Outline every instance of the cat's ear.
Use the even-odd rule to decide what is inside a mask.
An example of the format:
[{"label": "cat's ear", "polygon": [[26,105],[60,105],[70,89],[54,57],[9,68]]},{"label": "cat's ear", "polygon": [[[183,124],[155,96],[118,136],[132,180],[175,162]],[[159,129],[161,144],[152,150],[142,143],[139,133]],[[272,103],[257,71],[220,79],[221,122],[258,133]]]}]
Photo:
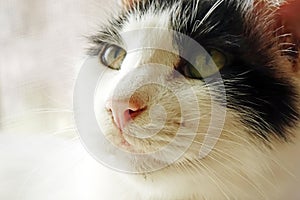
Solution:
[{"label": "cat's ear", "polygon": [[276,13],[276,25],[278,31],[279,29],[279,35],[290,34],[292,35],[289,37],[281,37],[281,43],[292,44],[294,45],[290,47],[289,48],[288,54],[294,58],[293,61],[294,65],[293,66],[293,72],[297,72],[297,73],[300,78],[300,53],[299,55],[300,47],[300,0],[286,0],[284,4],[281,5],[278,9]]},{"label": "cat's ear", "polygon": [[281,5],[277,11],[277,19],[278,25],[283,26],[285,30],[283,31],[292,33],[293,36],[298,45],[300,45],[300,1],[298,0],[286,0],[284,4]]}]

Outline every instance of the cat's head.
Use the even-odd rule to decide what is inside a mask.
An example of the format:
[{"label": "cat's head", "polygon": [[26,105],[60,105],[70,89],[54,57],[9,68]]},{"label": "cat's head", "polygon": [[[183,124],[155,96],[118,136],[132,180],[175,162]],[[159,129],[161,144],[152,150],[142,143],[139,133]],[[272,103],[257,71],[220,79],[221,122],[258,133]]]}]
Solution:
[{"label": "cat's head", "polygon": [[[187,183],[195,183],[214,184],[210,177],[214,176],[224,178],[224,183],[229,184],[231,178],[238,179],[240,184],[251,184],[235,173],[243,173],[252,178],[256,177],[267,168],[272,159],[272,148],[280,149],[293,140],[299,121],[299,84],[297,80],[299,67],[296,40],[285,28],[277,24],[285,16],[278,13],[280,6],[266,2],[223,0],[151,0],[147,1],[124,1],[125,6],[122,12],[103,27],[98,33],[91,37],[93,42],[90,54],[99,60],[99,67],[104,69],[96,92],[94,110],[100,129],[107,139],[112,142],[112,146],[117,147],[130,154],[127,162],[137,172],[152,172],[148,174],[154,187],[163,186],[162,182],[171,182],[179,178]],[[162,173],[169,175],[170,179],[159,178]],[[158,171],[150,170],[158,166],[166,167]],[[196,177],[201,177],[200,181]]]}]

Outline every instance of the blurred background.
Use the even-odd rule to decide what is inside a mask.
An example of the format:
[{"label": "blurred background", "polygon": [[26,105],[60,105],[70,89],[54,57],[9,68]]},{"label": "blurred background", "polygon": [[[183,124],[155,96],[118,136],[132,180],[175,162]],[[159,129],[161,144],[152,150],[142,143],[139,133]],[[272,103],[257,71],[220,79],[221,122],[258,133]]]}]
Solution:
[{"label": "blurred background", "polygon": [[[40,184],[42,182],[35,180],[38,174],[42,181],[44,176],[52,176],[45,167],[46,162],[54,168],[60,168],[64,164],[59,163],[59,159],[66,161],[76,161],[77,156],[66,150],[68,142],[77,138],[73,121],[72,102],[72,94],[77,72],[80,68],[80,63],[84,56],[85,49],[88,45],[85,36],[89,35],[96,31],[99,24],[108,17],[108,10],[116,10],[115,1],[95,0],[62,0],[58,1],[52,0],[0,0],[0,127],[0,200],[25,199],[33,199],[30,195],[26,195],[30,189],[42,195],[43,191],[33,187],[29,188],[28,185]],[[50,197],[41,199],[55,199]],[[83,154],[82,149],[77,150]],[[79,144],[75,147],[81,148]],[[58,160],[57,155],[61,156]]]},{"label": "blurred background", "polygon": [[84,56],[84,50],[87,46],[86,36],[92,33],[96,30],[97,26],[106,17],[103,3],[107,9],[109,3],[102,0],[64,0],[60,1],[48,0],[41,1],[37,0],[0,0],[0,23],[1,27],[0,36],[0,66],[1,116],[1,128],[12,128],[28,120],[28,114],[33,112],[38,112],[52,108],[64,110],[71,110],[72,87],[76,76],[76,66]]}]

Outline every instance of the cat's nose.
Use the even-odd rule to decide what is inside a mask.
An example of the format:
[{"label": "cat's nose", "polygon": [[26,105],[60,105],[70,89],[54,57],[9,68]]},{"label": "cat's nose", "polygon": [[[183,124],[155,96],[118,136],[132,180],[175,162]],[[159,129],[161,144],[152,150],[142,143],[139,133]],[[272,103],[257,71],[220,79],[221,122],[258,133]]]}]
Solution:
[{"label": "cat's nose", "polygon": [[139,115],[145,110],[145,106],[142,103],[138,98],[133,98],[135,99],[130,99],[130,101],[122,100],[117,100],[111,99],[107,101],[106,108],[112,113],[113,117],[113,119],[118,128],[122,130],[129,122]]}]

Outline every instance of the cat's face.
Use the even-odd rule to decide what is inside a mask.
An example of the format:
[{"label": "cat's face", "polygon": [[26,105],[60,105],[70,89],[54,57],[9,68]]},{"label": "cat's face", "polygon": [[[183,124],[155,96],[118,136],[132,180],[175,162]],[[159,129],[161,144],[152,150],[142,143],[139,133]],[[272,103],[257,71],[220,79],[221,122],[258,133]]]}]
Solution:
[{"label": "cat's face", "polygon": [[[253,184],[236,173],[244,173],[252,179],[257,178],[265,169],[272,157],[271,147],[281,148],[291,139],[298,123],[299,115],[298,111],[297,84],[289,69],[297,55],[291,51],[288,55],[281,53],[290,47],[280,45],[271,18],[268,14],[255,10],[252,3],[248,1],[189,1],[173,0],[134,3],[96,35],[92,37],[95,45],[90,52],[99,59],[99,67],[104,69],[96,92],[94,110],[100,129],[113,146],[131,154],[127,161],[134,171],[143,173],[153,171],[147,175],[155,187],[169,185],[161,183],[171,182],[178,179],[187,183],[215,185],[211,177],[216,176],[226,183],[233,179],[238,179],[240,184]],[[173,178],[167,180],[158,178],[164,173]],[[157,166],[166,167],[155,172]],[[193,179],[194,174],[200,179]],[[201,150],[205,152],[201,158]],[[143,156],[136,157],[135,153]],[[283,69],[281,65],[288,66]]]}]

